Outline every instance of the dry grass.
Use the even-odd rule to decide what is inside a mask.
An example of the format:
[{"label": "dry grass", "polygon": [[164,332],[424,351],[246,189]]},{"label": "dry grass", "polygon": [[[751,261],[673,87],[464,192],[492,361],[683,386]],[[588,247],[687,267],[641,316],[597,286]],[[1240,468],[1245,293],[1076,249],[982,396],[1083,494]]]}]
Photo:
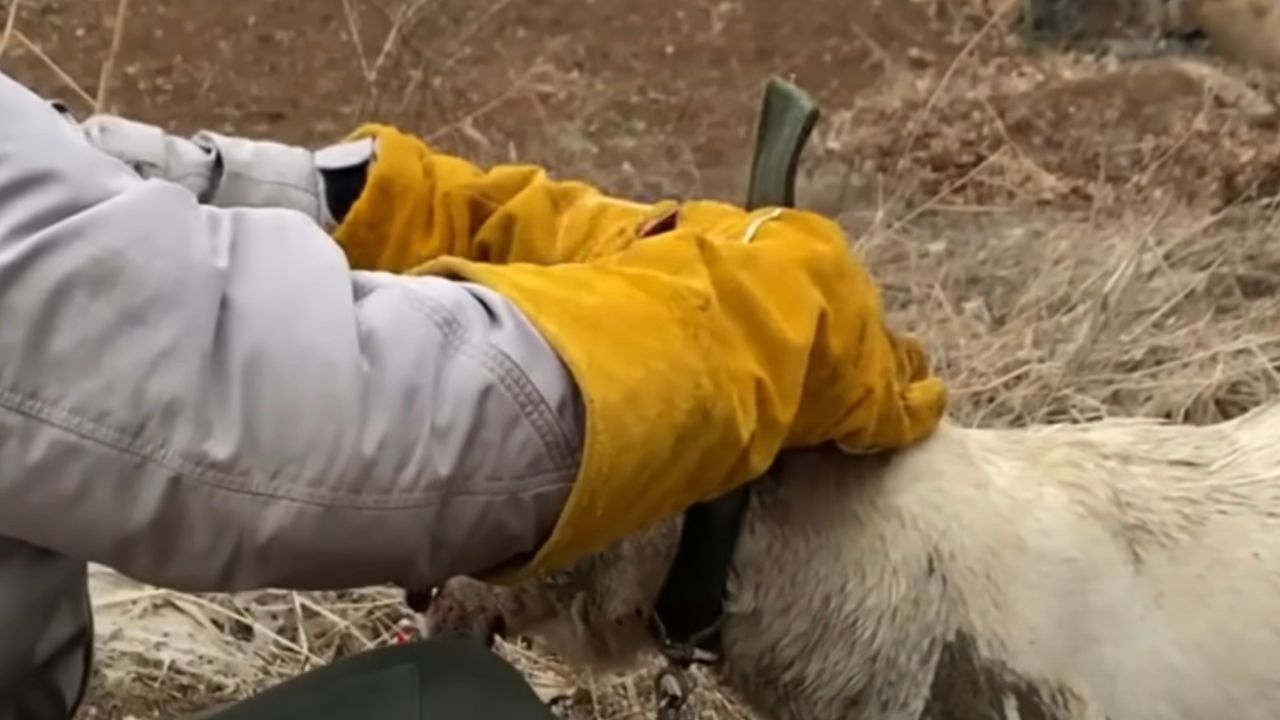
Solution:
[{"label": "dry grass", "polygon": [[[1003,71],[974,51],[996,25],[988,19],[960,54],[934,74],[909,72],[875,87],[857,109],[830,111],[802,195],[845,210],[840,215],[880,283],[894,324],[924,338],[953,395],[953,417],[964,423],[991,426],[1143,415],[1203,424],[1227,418],[1276,396],[1280,375],[1280,244],[1274,241],[1278,219],[1262,192],[1250,194],[1251,204],[1189,205],[1144,183],[1173,159],[1184,161],[1196,142],[1209,149],[1193,158],[1212,157],[1227,141],[1263,172],[1250,188],[1275,174],[1261,145],[1234,125],[1205,124],[1205,109],[1194,107],[1177,121],[1186,132],[1142,139],[1141,162],[1119,196],[1114,182],[1074,175],[1029,149],[1028,136],[1016,134],[997,105],[1009,89],[975,91]],[[245,695],[342,655],[391,642],[410,619],[396,592],[377,588],[338,593],[263,592],[239,595],[193,596],[144,587],[96,567],[92,577],[98,623],[100,676],[91,718],[163,717]],[[603,720],[652,716],[652,673],[593,679],[523,646],[501,646],[548,699],[565,696],[570,716]],[[357,14],[344,0],[345,18],[367,91],[359,109],[398,105],[423,82],[425,58],[399,96],[380,89],[379,79],[425,2],[406,2],[391,17],[381,48],[370,57]],[[96,93],[83,88],[17,26],[18,1],[9,0],[0,42],[0,54],[20,45],[44,63],[91,108],[108,104],[129,4],[119,0]],[[734,718],[747,716],[703,677],[689,717]],[[833,199],[829,171],[837,166],[841,183],[853,175],[887,180],[886,187]],[[482,97],[432,136],[461,128],[502,102]],[[1075,64],[1063,72],[1093,78],[1099,66]],[[907,127],[906,143],[882,127]],[[448,54],[436,64],[447,68],[457,57]],[[483,19],[509,4],[498,0]]]},{"label": "dry grass", "polygon": [[1136,213],[1122,218],[1055,217],[1051,210],[1032,216],[975,219],[935,218],[892,237],[870,237],[867,251],[876,258],[889,300],[901,322],[928,338],[937,364],[952,386],[955,417],[970,424],[994,426],[1040,422],[1079,422],[1117,415],[1159,417],[1202,424],[1231,417],[1274,396],[1277,386],[1274,368],[1280,355],[1277,290],[1280,249],[1272,239],[1276,215],[1264,209],[1240,209],[1213,216]]}]

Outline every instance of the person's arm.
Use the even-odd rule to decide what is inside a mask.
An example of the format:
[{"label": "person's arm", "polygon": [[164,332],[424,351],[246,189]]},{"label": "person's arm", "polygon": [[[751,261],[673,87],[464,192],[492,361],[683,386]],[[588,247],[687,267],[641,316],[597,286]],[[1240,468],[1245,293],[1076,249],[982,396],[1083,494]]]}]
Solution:
[{"label": "person's arm", "polygon": [[147,181],[89,145],[42,100],[0,74],[0,413],[0,534],[105,566],[170,589],[226,591],[252,587],[333,588],[385,583],[424,588],[456,574],[476,573],[537,550],[556,522],[579,464],[583,418],[576,387],[554,352],[511,304],[489,289],[437,278],[351,272],[342,254],[321,228],[298,212],[274,209],[218,209],[171,183]]},{"label": "person's arm", "polygon": [[147,176],[169,180],[191,190],[201,202],[220,207],[285,207],[303,212],[333,234],[353,268],[402,273],[445,255],[483,262],[553,264],[587,261],[618,252],[655,229],[670,228],[678,206],[673,202],[637,203],[609,195],[584,182],[552,178],[542,167],[510,164],[484,168],[463,158],[440,151],[419,138],[386,125],[362,125],[349,139],[313,150],[266,139],[236,137],[202,130],[188,138],[122,116],[98,115],[80,123],[90,143]]}]

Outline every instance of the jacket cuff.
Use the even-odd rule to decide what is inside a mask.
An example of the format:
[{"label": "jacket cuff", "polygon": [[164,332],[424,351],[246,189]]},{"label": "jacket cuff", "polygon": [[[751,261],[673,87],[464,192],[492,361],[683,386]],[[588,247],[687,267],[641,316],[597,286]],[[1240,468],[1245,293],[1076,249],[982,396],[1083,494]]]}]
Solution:
[{"label": "jacket cuff", "polygon": [[[282,207],[300,211],[330,231],[337,226],[337,219],[331,210],[335,206],[348,208],[363,187],[362,179],[373,156],[372,140],[360,140],[338,143],[314,152],[305,148],[269,141],[232,137],[204,130],[193,137],[194,142],[215,156],[214,181],[206,202],[219,207]],[[333,178],[335,203],[330,203],[329,178]]]}]

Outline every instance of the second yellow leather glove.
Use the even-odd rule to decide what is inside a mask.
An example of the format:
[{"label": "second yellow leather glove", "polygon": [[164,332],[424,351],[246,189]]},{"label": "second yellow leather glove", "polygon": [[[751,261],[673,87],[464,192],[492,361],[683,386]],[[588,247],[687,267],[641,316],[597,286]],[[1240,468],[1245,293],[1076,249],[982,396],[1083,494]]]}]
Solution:
[{"label": "second yellow leather glove", "polygon": [[461,158],[437,152],[420,139],[389,126],[371,124],[360,127],[351,138],[374,137],[377,152],[364,188],[334,235],[354,268],[402,272],[440,256],[455,256],[483,262],[554,264],[585,261],[621,250],[675,214],[676,203],[640,204],[608,196],[586,183],[551,179],[541,167],[522,165],[504,165],[484,170]]}]

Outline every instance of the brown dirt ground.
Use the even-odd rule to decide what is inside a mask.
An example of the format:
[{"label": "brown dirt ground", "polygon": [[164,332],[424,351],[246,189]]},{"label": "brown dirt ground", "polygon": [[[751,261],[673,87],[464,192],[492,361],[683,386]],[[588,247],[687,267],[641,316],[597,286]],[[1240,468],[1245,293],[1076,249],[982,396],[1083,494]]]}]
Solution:
[{"label": "brown dirt ground", "polygon": [[[840,218],[854,233],[881,282],[893,317],[929,340],[940,372],[952,382],[958,418],[979,423],[1085,419],[1110,414],[1149,414],[1197,422],[1230,417],[1277,392],[1280,255],[1267,241],[1276,224],[1268,203],[1280,190],[1280,149],[1269,107],[1276,80],[1208,60],[1087,58],[1025,49],[983,0],[748,0],[616,2],[593,0],[247,0],[231,3],[183,0],[132,0],[110,84],[107,109],[187,133],[200,127],[312,145],[337,138],[363,120],[391,121],[480,162],[535,162],[633,197],[740,197],[761,86],[772,74],[790,76],[814,94],[826,110],[802,177],[802,203]],[[0,0],[4,12],[20,3],[0,68],[83,115],[90,112],[110,43],[117,0]],[[183,684],[164,690],[118,683],[97,692],[89,718],[164,717],[211,702]],[[637,702],[627,683],[621,701],[599,692],[578,703],[588,717],[621,717]],[[714,694],[699,700],[706,717],[734,717]]]},{"label": "brown dirt ground", "polygon": [[[830,205],[831,184],[842,185],[841,207],[895,201],[909,206],[946,194],[949,202],[1006,204],[1015,201],[1115,203],[1117,193],[1168,194],[1214,207],[1272,189],[1280,162],[1272,134],[1206,90],[1205,84],[1163,63],[1088,62],[1020,51],[1004,20],[993,23],[983,0],[808,0],[802,8],[767,0],[728,0],[693,4],[670,0],[623,4],[594,0],[350,0],[251,0],[234,4],[180,0],[134,0],[131,7],[107,107],[181,132],[202,127],[309,144],[334,139],[365,118],[394,122],[428,136],[443,147],[484,162],[533,161],[633,196],[701,195],[737,198],[762,84],[773,73],[793,77],[823,103],[828,117],[809,168],[827,180],[818,195]],[[117,0],[22,0],[17,27],[89,95],[95,95]],[[8,72],[86,113],[91,106],[16,39],[3,59]],[[388,31],[402,18],[387,52]]]}]

